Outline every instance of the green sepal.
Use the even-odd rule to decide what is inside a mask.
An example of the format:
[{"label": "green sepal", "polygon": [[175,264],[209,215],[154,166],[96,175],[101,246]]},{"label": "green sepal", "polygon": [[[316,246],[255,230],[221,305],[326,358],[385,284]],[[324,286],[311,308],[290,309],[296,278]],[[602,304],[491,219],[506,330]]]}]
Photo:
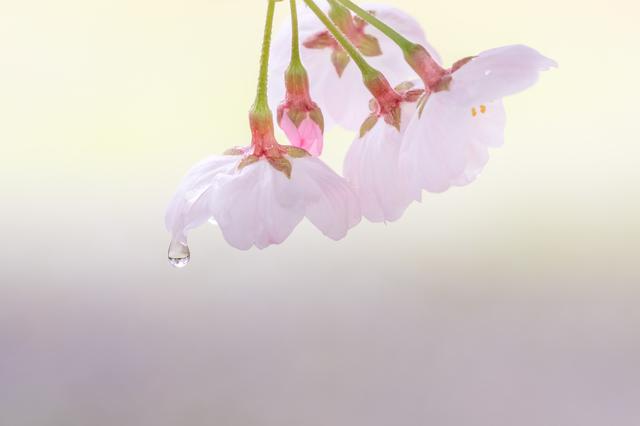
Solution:
[{"label": "green sepal", "polygon": [[412,82],[410,81],[406,81],[397,85],[394,89],[398,92],[405,92],[413,88],[416,85]]},{"label": "green sepal", "polygon": [[331,59],[333,65],[339,77],[343,75],[344,71],[348,65],[351,60],[347,52],[341,49],[339,50],[335,50],[332,52]]},{"label": "green sepal", "polygon": [[429,94],[425,92],[421,98],[419,100],[417,104],[418,116],[420,119],[422,115],[426,106],[429,96]]},{"label": "green sepal", "polygon": [[228,156],[234,156],[243,155],[244,153],[245,152],[241,149],[236,147],[228,149],[225,151],[224,151],[223,155]]},{"label": "green sepal", "polygon": [[369,57],[373,57],[382,55],[382,51],[379,42],[376,37],[366,34],[358,39],[357,47],[361,53],[365,56]]},{"label": "green sepal", "polygon": [[285,148],[287,151],[287,155],[288,155],[293,158],[300,158],[309,157],[310,155],[307,151],[301,148],[292,146],[286,146]]},{"label": "green sepal", "polygon": [[452,73],[456,71],[465,65],[476,57],[477,56],[469,56],[471,57],[466,57],[457,61],[452,65],[451,70]]},{"label": "green sepal", "polygon": [[322,133],[324,133],[324,118],[322,112],[319,108],[315,108],[309,112],[309,118],[313,121],[319,126]]},{"label": "green sepal", "polygon": [[256,162],[259,161],[259,157],[256,156],[252,154],[242,159],[238,165],[238,170],[242,170],[243,168]]},{"label": "green sepal", "polygon": [[360,137],[361,138],[365,136],[376,124],[378,120],[378,115],[376,114],[371,114],[363,123],[360,128],[359,138]]},{"label": "green sepal", "polygon": [[425,92],[423,89],[414,89],[407,91],[404,95],[404,101],[412,103],[418,101]]},{"label": "green sepal", "polygon": [[283,173],[290,179],[292,172],[292,164],[288,159],[283,156],[273,158],[273,157],[268,158],[269,163],[277,170]]},{"label": "green sepal", "polygon": [[339,4],[333,0],[328,0],[330,7],[328,14],[329,17],[343,33],[348,34],[350,28],[353,24],[352,16],[350,11],[345,7]]},{"label": "green sepal", "polygon": [[290,109],[287,114],[289,118],[293,123],[296,128],[298,128],[307,115],[305,112],[297,109]]},{"label": "green sepal", "polygon": [[385,115],[385,122],[386,122],[394,127],[399,131],[401,130],[401,109],[400,107],[396,107],[392,109]]},{"label": "green sepal", "polygon": [[303,42],[303,46],[309,49],[317,49],[332,48],[336,46],[336,40],[332,37],[328,31],[324,31],[309,38]]}]

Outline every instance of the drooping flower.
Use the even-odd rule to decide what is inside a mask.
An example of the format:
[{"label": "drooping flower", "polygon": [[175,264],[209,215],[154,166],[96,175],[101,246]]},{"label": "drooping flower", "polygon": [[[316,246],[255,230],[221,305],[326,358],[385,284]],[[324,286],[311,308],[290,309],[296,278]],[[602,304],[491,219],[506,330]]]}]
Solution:
[{"label": "drooping flower", "polygon": [[312,101],[309,91],[309,80],[305,69],[298,63],[292,63],[285,74],[286,95],[285,99],[279,106],[277,112],[277,122],[286,135],[292,145],[303,149],[315,156],[319,156],[323,148],[324,119],[322,112],[316,103]]},{"label": "drooping flower", "polygon": [[344,161],[344,175],[354,188],[360,201],[363,216],[372,222],[381,222],[394,221],[400,218],[408,206],[414,201],[420,200],[421,190],[412,190],[398,166],[399,154],[403,135],[416,109],[416,102],[425,91],[413,88],[415,83],[411,82],[404,83],[393,89],[383,81],[371,86],[377,98],[370,102],[371,113],[361,126],[360,134],[351,145]]},{"label": "drooping flower", "polygon": [[188,262],[189,253],[187,243],[188,232],[210,220],[216,222],[228,244],[245,251],[253,246],[261,249],[273,244],[282,243],[305,217],[326,236],[336,240],[343,238],[349,229],[360,221],[361,214],[355,194],[346,182],[319,159],[311,156],[304,149],[278,145],[273,136],[273,128],[270,119],[252,123],[253,139],[251,148],[234,148],[221,156],[214,156],[203,161],[188,172],[169,205],[166,215],[166,227],[171,234],[170,259],[175,266],[182,266]]},{"label": "drooping flower", "polygon": [[[371,96],[362,83],[361,72],[343,49],[312,12],[305,8],[300,12],[300,33],[302,61],[309,74],[311,96],[324,111],[326,125],[338,124],[350,130],[358,130],[363,120],[368,114],[368,101]],[[317,1],[325,11],[329,10],[329,14],[339,28],[368,60],[373,67],[383,72],[391,82],[400,82],[412,79],[415,75],[404,59],[402,50],[379,31],[357,17],[353,17],[346,9],[333,7],[330,11],[327,2]],[[272,100],[283,99],[285,91],[283,75],[288,66],[291,49],[290,43],[291,33],[291,26],[287,23],[274,39],[270,69],[269,96]],[[426,46],[434,57],[438,56],[427,44],[423,30],[413,18],[400,10],[386,5],[370,4],[364,6],[405,36]]]},{"label": "drooping flower", "polygon": [[538,80],[539,73],[556,66],[555,62],[543,56],[535,50],[523,45],[512,45],[485,51],[477,56],[457,61],[450,70],[425,69],[422,75],[430,90],[420,102],[419,113],[414,115],[405,133],[400,154],[400,168],[406,175],[412,189],[424,189],[431,192],[443,192],[453,185],[460,186],[472,182],[482,170],[489,158],[488,148],[502,146],[504,138],[505,114],[501,98],[528,88]]}]

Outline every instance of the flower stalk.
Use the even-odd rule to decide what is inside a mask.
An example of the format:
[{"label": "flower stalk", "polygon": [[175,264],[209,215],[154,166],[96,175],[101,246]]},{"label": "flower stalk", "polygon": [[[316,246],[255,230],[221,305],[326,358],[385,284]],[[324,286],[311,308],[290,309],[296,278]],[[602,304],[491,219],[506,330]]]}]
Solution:
[{"label": "flower stalk", "polygon": [[292,34],[291,65],[296,64],[301,64],[300,52],[299,43],[299,29],[297,7],[297,0],[290,0],[290,7],[292,30]]},{"label": "flower stalk", "polygon": [[269,57],[270,53],[272,31],[273,27],[273,22],[275,10],[275,2],[278,0],[268,0],[267,13],[262,46],[257,92],[254,104],[252,108],[252,112],[261,113],[270,113],[268,105],[267,89]]},{"label": "flower stalk", "polygon": [[282,151],[274,136],[273,116],[268,104],[268,97],[267,92],[269,59],[275,7],[276,0],[268,0],[267,10],[260,62],[260,67],[256,97],[249,114],[250,125],[252,136],[253,158],[258,158],[263,155],[267,156],[270,159],[277,159],[282,157]]},{"label": "flower stalk", "polygon": [[290,101],[303,98],[305,100],[310,102],[309,93],[309,85],[307,72],[302,63],[300,55],[299,40],[299,32],[297,8],[297,0],[290,0],[290,5],[292,32],[291,58],[290,63],[285,73],[286,97],[286,101]]}]

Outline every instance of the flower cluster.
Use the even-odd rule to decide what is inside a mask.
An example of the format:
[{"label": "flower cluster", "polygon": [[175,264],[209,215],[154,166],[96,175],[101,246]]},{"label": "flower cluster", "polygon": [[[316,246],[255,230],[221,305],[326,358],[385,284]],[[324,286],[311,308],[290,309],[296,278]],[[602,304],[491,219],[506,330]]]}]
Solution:
[{"label": "flower cluster", "polygon": [[[372,222],[397,221],[413,201],[420,201],[424,191],[439,192],[474,181],[489,160],[489,148],[501,146],[504,142],[505,114],[502,98],[528,88],[538,80],[539,73],[556,66],[555,62],[524,45],[503,46],[462,59],[445,68],[435,50],[429,45],[419,24],[404,12],[385,5],[367,5],[364,9],[349,0],[300,0],[308,6],[298,14],[297,0],[290,0],[292,19],[270,43],[275,0],[269,0],[257,97],[250,114],[251,144],[231,149],[223,155],[211,157],[191,169],[177,191],[166,213],[166,226],[172,236],[168,259],[177,267],[189,262],[188,231],[208,221],[217,224],[227,242],[238,249],[262,248],[283,242],[305,217],[325,235],[338,241],[364,217]],[[342,177],[321,161],[325,128],[336,125],[358,132],[346,154]],[[282,146],[275,140],[272,109],[277,111],[276,120],[291,144]]]}]

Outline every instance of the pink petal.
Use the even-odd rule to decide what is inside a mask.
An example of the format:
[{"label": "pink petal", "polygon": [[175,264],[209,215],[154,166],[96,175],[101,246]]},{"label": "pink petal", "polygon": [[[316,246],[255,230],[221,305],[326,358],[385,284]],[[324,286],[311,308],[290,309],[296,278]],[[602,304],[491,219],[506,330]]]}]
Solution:
[{"label": "pink petal", "polygon": [[308,117],[303,120],[298,129],[301,145],[298,145],[314,156],[318,156],[322,153],[323,145],[323,134],[320,126]]},{"label": "pink petal", "polygon": [[320,126],[308,117],[303,120],[297,129],[295,125],[291,120],[287,113],[284,113],[279,124],[286,135],[291,145],[304,149],[312,155],[314,156],[318,156],[322,153],[323,145],[323,134]]},{"label": "pink petal", "polygon": [[292,181],[294,185],[298,185],[304,193],[305,201],[305,214],[312,224],[328,237],[335,240],[343,239],[349,230],[360,222],[361,218],[360,207],[356,195],[344,179],[338,175],[325,164],[317,158],[308,157],[294,160],[293,165],[294,175],[292,175]]},{"label": "pink petal", "polygon": [[298,147],[303,148],[303,142],[302,137],[298,129],[288,115],[285,109],[285,112],[282,116],[279,125],[287,137],[291,145]]},{"label": "pink petal", "polygon": [[262,159],[256,163],[247,166],[235,174],[230,176],[217,192],[217,196],[211,206],[213,215],[221,230],[226,241],[231,245],[242,250],[247,250],[254,245],[259,248],[264,248],[270,245],[282,243],[292,232],[304,216],[304,203],[301,197],[290,191],[290,181],[284,174],[274,169],[266,160]]}]

